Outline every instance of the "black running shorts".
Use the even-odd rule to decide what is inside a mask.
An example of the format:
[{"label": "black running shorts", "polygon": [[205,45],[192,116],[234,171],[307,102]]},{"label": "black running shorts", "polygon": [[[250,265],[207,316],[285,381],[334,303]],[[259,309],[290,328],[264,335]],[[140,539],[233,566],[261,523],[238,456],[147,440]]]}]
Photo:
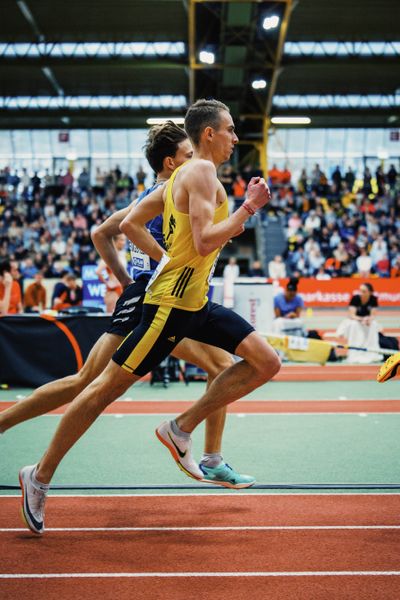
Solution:
[{"label": "black running shorts", "polygon": [[248,322],[231,310],[209,301],[200,311],[187,311],[166,306],[143,304],[142,321],[125,339],[114,354],[113,359],[116,363],[130,373],[142,376],[153,369],[168,356],[179,342],[185,337],[211,345],[219,347],[234,355],[237,346],[255,329]]},{"label": "black running shorts", "polygon": [[145,290],[150,277],[144,276],[134,282],[125,289],[117,301],[116,306],[111,318],[111,323],[106,333],[114,334],[125,337],[135,329],[141,321],[143,301],[145,294]]}]

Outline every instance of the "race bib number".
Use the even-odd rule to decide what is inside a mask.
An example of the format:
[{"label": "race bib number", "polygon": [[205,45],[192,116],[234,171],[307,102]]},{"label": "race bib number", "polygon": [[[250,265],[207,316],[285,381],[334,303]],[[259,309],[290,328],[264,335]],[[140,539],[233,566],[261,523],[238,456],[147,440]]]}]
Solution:
[{"label": "race bib number", "polygon": [[147,271],[151,270],[150,257],[147,255],[139,248],[133,244],[131,244],[130,247],[131,260],[133,268],[138,269],[143,271]]},{"label": "race bib number", "polygon": [[161,273],[170,260],[170,258],[167,254],[163,254],[163,255],[158,265],[148,283],[145,291],[148,292],[151,286],[157,278]]}]

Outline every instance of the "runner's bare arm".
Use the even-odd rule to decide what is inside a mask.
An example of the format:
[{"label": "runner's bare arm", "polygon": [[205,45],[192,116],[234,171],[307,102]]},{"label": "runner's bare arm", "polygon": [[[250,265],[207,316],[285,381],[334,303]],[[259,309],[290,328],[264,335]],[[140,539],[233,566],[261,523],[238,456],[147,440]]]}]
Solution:
[{"label": "runner's bare arm", "polygon": [[120,225],[120,230],[137,246],[146,254],[155,260],[159,262],[165,252],[163,248],[158,244],[146,228],[146,224],[154,218],[162,213],[164,209],[163,193],[166,186],[160,186],[145,198],[136,206],[131,209]]},{"label": "runner's bare arm", "polygon": [[106,219],[91,235],[92,240],[95,247],[104,262],[111,270],[117,278],[123,287],[125,287],[132,283],[132,279],[129,275],[126,269],[119,259],[118,255],[113,242],[113,237],[120,234],[119,225],[133,207],[131,205],[118,211]]},{"label": "runner's bare arm", "polygon": [[218,183],[216,177],[215,167],[207,161],[202,161],[190,172],[190,184],[187,189],[189,197],[189,216],[191,224],[194,244],[197,251],[201,256],[205,256],[222,246],[241,231],[243,225],[255,209],[265,205],[269,199],[269,190],[264,180],[260,178],[254,178],[249,184],[246,203],[252,202],[254,207],[248,211],[242,206],[225,220],[217,224],[213,224]]}]

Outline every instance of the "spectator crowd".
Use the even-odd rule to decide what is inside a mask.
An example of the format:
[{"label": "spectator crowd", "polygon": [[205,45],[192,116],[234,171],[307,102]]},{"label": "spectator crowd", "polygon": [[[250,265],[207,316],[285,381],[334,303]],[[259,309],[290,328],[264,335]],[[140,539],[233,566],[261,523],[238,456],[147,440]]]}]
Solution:
[{"label": "spectator crowd", "polygon": [[[317,163],[309,174],[304,168],[297,182],[293,182],[290,170],[286,166],[281,170],[274,164],[268,173],[268,180],[272,193],[272,199],[262,216],[280,218],[286,234],[287,246],[282,256],[277,256],[269,262],[267,275],[273,278],[287,276],[323,278],[357,276],[400,277],[400,184],[399,175],[393,163],[386,172],[380,165],[373,176],[369,168],[365,168],[362,178],[358,179],[355,172],[350,168],[343,174],[338,165],[329,179]],[[228,166],[221,171],[221,180],[228,194],[232,196],[236,206],[242,201],[249,178],[260,173],[247,169],[241,174],[235,173],[232,167]]]},{"label": "spectator crowd", "polygon": [[[253,264],[252,274],[280,277],[288,276],[326,278],[342,276],[367,276],[400,277],[400,187],[398,174],[394,164],[385,172],[380,166],[373,175],[367,167],[360,180],[350,168],[344,174],[337,166],[329,180],[317,163],[309,174],[304,168],[298,181],[293,183],[290,170],[273,165],[268,174],[273,199],[263,212],[262,219],[270,215],[281,220],[287,236],[287,247],[285,252],[271,260],[266,273],[257,261]],[[134,178],[125,173],[118,167],[107,173],[97,171],[93,182],[85,168],[75,179],[71,172],[55,174],[29,174],[25,168],[19,174],[8,167],[0,170],[0,261],[9,260],[13,280],[18,282],[21,288],[21,298],[15,300],[17,305],[24,300],[24,280],[33,279],[33,287],[29,289],[25,305],[29,310],[52,305],[39,289],[43,278],[61,278],[70,275],[67,296],[75,297],[74,287],[84,264],[97,264],[98,258],[90,237],[94,229],[115,211],[128,205],[144,188],[147,173],[140,167]],[[239,206],[245,195],[247,185],[251,177],[263,173],[248,166],[238,173],[229,165],[224,165],[219,176],[234,205]]]},{"label": "spectator crowd", "polygon": [[[75,180],[70,170],[63,174],[50,175],[48,171],[41,178],[36,171],[31,177],[24,168],[20,174],[8,168],[0,169],[0,261],[8,260],[14,282],[18,282],[20,288],[19,301],[14,293],[14,312],[20,312],[18,305],[24,301],[26,279],[35,279],[36,284],[44,278],[61,278],[68,274],[75,279],[80,277],[82,265],[97,263],[98,257],[91,240],[91,233],[106,218],[117,210],[126,207],[143,190],[147,173],[140,167],[135,178],[122,173],[118,166],[108,173],[101,173],[98,169],[93,186],[85,168]],[[30,310],[35,306],[42,306],[43,302],[49,306],[54,305],[35,288],[30,290],[24,307]]]}]

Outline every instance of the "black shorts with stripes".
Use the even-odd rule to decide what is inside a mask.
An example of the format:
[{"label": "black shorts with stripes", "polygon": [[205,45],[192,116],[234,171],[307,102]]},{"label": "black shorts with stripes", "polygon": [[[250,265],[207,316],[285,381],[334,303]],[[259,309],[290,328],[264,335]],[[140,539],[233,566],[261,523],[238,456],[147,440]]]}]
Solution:
[{"label": "black shorts with stripes", "polygon": [[148,304],[143,304],[142,318],[140,324],[125,339],[113,356],[113,360],[128,372],[141,376],[149,372],[167,357],[184,337],[221,348],[233,354],[238,346],[254,329],[248,322],[231,310],[212,302],[208,302],[200,311],[187,311],[171,307]]},{"label": "black shorts with stripes", "polygon": [[145,290],[150,277],[143,275],[125,289],[117,301],[116,306],[111,318],[111,323],[106,333],[114,334],[125,337],[140,323],[142,315],[142,308],[145,295]]}]

